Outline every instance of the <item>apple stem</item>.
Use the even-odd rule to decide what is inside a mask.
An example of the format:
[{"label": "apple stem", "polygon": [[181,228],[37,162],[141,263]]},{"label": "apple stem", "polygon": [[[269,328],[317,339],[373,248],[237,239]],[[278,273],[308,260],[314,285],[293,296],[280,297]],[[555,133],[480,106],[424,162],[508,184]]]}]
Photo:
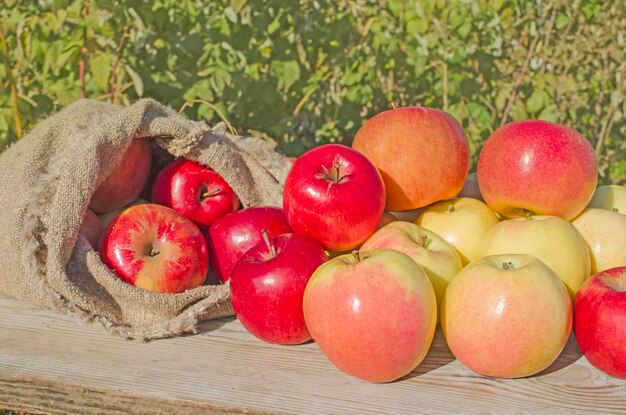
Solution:
[{"label": "apple stem", "polygon": [[154,257],[158,255],[161,252],[157,250],[153,247],[151,247],[149,254],[150,257]]},{"label": "apple stem", "polygon": [[612,210],[613,212],[618,213],[619,213],[619,209],[617,207],[613,207]]},{"label": "apple stem", "polygon": [[271,241],[269,237],[268,233],[266,229],[263,229],[261,233],[262,233],[263,240],[264,240],[268,248],[268,250],[271,256],[274,257],[276,256],[276,252],[274,246]]},{"label": "apple stem", "polygon": [[354,257],[356,261],[356,262],[360,262],[362,260],[360,255],[360,251],[356,250],[353,250],[351,253]]},{"label": "apple stem", "polygon": [[207,198],[213,196],[217,194],[222,190],[218,187],[213,189],[204,191],[201,195],[203,198]]},{"label": "apple stem", "polygon": [[454,212],[455,209],[453,204],[449,204],[447,209],[448,213],[450,213]]},{"label": "apple stem", "polygon": [[508,261],[510,262],[503,262],[502,265],[502,269],[505,270],[514,270],[515,268],[512,262]]},{"label": "apple stem", "polygon": [[390,104],[390,105],[392,109],[396,109],[397,107],[397,105],[395,101],[392,101]]},{"label": "apple stem", "polygon": [[424,234],[423,233],[420,237],[420,238],[419,242],[418,242],[421,247],[425,247],[428,239],[428,236]]},{"label": "apple stem", "polygon": [[530,210],[527,209],[523,209],[525,219],[528,220],[532,220],[532,216],[534,215],[534,212]]}]

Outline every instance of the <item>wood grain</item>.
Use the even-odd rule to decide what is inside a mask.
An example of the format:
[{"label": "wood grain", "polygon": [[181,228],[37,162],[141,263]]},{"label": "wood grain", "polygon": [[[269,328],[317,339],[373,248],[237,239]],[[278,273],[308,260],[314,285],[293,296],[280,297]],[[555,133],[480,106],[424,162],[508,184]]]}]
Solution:
[{"label": "wood grain", "polygon": [[314,343],[297,346],[280,346],[264,343],[249,335],[235,319],[227,319],[204,323],[198,335],[143,343],[136,343],[112,337],[99,328],[86,326],[70,317],[37,308],[15,300],[0,298],[0,406],[56,414],[248,413],[253,414],[370,414],[393,413],[466,414],[539,413],[562,414],[624,414],[626,410],[626,382],[611,378],[595,369],[582,357],[573,338],[557,361],[543,372],[530,378],[510,380],[485,378],[470,371],[453,358],[439,330],[426,360],[413,372],[401,380],[387,384],[371,384],[351,377],[337,370],[325,357]]}]

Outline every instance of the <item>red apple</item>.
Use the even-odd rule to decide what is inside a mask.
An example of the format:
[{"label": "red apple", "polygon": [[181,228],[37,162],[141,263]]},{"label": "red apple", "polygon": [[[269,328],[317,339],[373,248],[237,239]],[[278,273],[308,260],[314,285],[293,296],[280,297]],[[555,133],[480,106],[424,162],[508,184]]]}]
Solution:
[{"label": "red apple", "polygon": [[97,248],[100,237],[103,231],[103,225],[100,219],[91,209],[87,209],[86,213],[80,228],[79,233],[81,235],[93,246],[91,247]]},{"label": "red apple", "polygon": [[112,211],[126,206],[138,197],[147,181],[150,170],[152,154],[149,139],[145,138],[138,138],[133,140],[124,154],[119,164],[110,173],[94,192],[91,198],[89,206],[95,213],[103,213]]},{"label": "red apple", "polygon": [[385,200],[385,188],[380,175],[372,163],[364,156],[346,146],[335,144],[326,144],[313,149],[298,158],[289,173],[285,183],[283,200],[285,214],[290,225],[294,232],[308,236],[319,242],[325,249],[333,251],[345,251],[357,247],[375,231],[383,215]]},{"label": "red apple", "polygon": [[208,254],[205,240],[198,227],[192,222],[171,209],[163,206],[151,204],[134,205],[125,210],[109,223],[102,236],[99,249],[103,262],[113,270],[121,279],[142,289],[164,293],[178,293],[200,286],[205,280],[208,269]]},{"label": "red apple", "polygon": [[282,344],[298,344],[308,341],[311,337],[304,320],[302,303],[305,288],[313,272],[328,259],[323,249],[317,242],[305,236],[294,234],[284,234],[270,238],[264,230],[265,240],[256,245],[243,255],[233,270],[230,282],[231,300],[234,312],[244,327],[255,336],[267,342]]},{"label": "red apple", "polygon": [[251,207],[223,216],[211,225],[207,235],[209,250],[211,269],[220,282],[227,282],[236,263],[247,251],[263,240],[261,232],[264,228],[270,237],[291,232],[282,209],[273,207]]},{"label": "red apple", "polygon": [[377,249],[354,254],[347,254],[328,261],[316,270],[306,287],[303,303],[305,321],[313,338],[331,362],[340,369],[358,378],[372,382],[389,382],[406,375],[422,362],[430,346],[435,332],[437,312],[435,294],[426,273],[407,255],[391,249]]},{"label": "red apple", "polygon": [[610,375],[626,380],[626,266],[623,266],[602,271],[587,279],[576,295],[575,306],[575,333],[581,351],[593,366]]},{"label": "red apple", "polygon": [[200,225],[209,226],[220,217],[237,209],[239,205],[239,201],[233,190],[220,175],[211,169],[191,160],[179,160],[170,164],[159,173],[154,183],[152,193],[152,202],[169,207],[191,220]]},{"label": "red apple", "polygon": [[386,208],[391,211],[400,211],[416,209],[441,200],[450,199],[459,193],[467,176],[470,162],[468,140],[462,128],[455,119],[445,112],[436,109],[421,107],[402,107],[380,113],[368,120],[358,131],[351,147],[365,155],[379,170],[386,186]]},{"label": "red apple", "polygon": [[581,212],[592,198],[597,182],[598,168],[593,148],[587,140],[578,132],[565,126],[535,119],[509,123],[496,130],[485,143],[479,157],[477,174],[480,191],[486,203],[494,210],[507,218],[522,217],[529,211],[537,215],[552,215],[571,220]]}]

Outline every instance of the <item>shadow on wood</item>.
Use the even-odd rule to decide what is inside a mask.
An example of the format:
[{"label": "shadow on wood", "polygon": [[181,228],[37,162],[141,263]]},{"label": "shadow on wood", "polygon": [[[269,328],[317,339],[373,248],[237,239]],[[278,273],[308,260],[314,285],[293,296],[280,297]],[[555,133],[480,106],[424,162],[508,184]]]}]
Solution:
[{"label": "shadow on wood", "polygon": [[454,361],[456,359],[448,347],[439,325],[438,326],[433,339],[432,344],[426,356],[420,365],[409,374],[399,379],[399,381],[412,378],[417,377],[437,369]]},{"label": "shadow on wood", "polygon": [[573,331],[568,341],[563,350],[557,359],[547,368],[532,377],[538,377],[546,375],[555,372],[564,368],[571,365],[579,360],[583,356],[579,348],[574,335]]}]

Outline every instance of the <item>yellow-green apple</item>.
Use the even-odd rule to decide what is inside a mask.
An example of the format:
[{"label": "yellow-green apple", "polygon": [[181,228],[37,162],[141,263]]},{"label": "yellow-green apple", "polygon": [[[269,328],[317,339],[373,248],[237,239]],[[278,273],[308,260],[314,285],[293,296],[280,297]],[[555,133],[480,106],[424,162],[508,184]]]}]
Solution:
[{"label": "yellow-green apple", "polygon": [[436,300],[432,286],[424,271],[409,257],[395,250],[381,249],[343,255],[324,263],[316,270],[306,286],[303,303],[305,322],[313,338],[330,361],[340,369],[351,375],[370,382],[389,382],[408,374],[424,359],[432,341],[436,324]]},{"label": "yellow-green apple", "polygon": [[416,209],[441,200],[449,199],[457,195],[462,188],[469,170],[469,147],[466,135],[459,123],[450,115],[440,110],[418,106],[397,108],[379,113],[364,123],[355,136],[352,147],[363,154],[377,166],[384,180],[387,193],[386,206],[389,211],[400,211]]},{"label": "yellow-green apple", "polygon": [[109,212],[98,215],[99,218],[102,224],[103,228],[106,228],[110,222],[124,210],[130,207],[137,205],[151,203],[143,198],[139,198],[127,205],[119,209]]},{"label": "yellow-green apple", "polygon": [[138,197],[147,181],[151,166],[152,152],[149,139],[145,138],[137,138],[132,140],[126,152],[124,153],[120,162],[99,185],[92,195],[89,206],[95,213],[101,213],[110,212],[121,208],[129,204]]},{"label": "yellow-green apple", "polygon": [[594,208],[599,208],[617,212],[626,215],[626,186],[613,184],[609,185],[598,186],[590,202],[587,207],[587,209]]},{"label": "yellow-green apple", "polygon": [[456,358],[473,371],[483,375],[501,378],[513,378],[530,376],[548,367],[559,355],[568,340],[572,326],[572,304],[566,289],[554,272],[533,255],[492,255],[476,260],[468,265],[452,280],[447,289],[441,311],[441,326],[449,347]]},{"label": "yellow-green apple", "polygon": [[288,175],[284,186],[283,203],[284,211],[291,229],[296,233],[308,236],[319,242],[327,251],[345,251],[357,247],[374,232],[380,221],[383,214],[385,201],[385,189],[381,176],[374,166],[365,156],[346,146],[335,144],[327,144],[315,148],[298,157]]},{"label": "yellow-green apple", "polygon": [[468,174],[462,189],[456,197],[459,198],[467,197],[479,200],[484,202],[482,195],[479,188],[477,176],[475,172]]},{"label": "yellow-green apple", "polygon": [[580,233],[588,245],[591,258],[591,274],[608,269],[626,265],[626,215],[608,210],[592,208],[593,209],[587,209],[572,222],[572,223]]},{"label": "yellow-green apple", "polygon": [[179,160],[167,165],[157,176],[152,187],[152,202],[169,207],[201,226],[209,226],[222,216],[236,210],[239,206],[240,202],[233,190],[223,178],[215,171],[192,160]]},{"label": "yellow-green apple", "polygon": [[500,221],[494,211],[481,201],[468,197],[439,202],[426,208],[418,218],[415,223],[435,233],[440,236],[456,249],[464,265],[480,257],[480,248],[486,233]]},{"label": "yellow-green apple", "polygon": [[220,218],[211,225],[207,234],[211,270],[220,282],[225,282],[229,279],[234,266],[245,253],[263,240],[262,235],[264,229],[270,237],[292,232],[281,208],[272,207],[250,207],[229,214]]},{"label": "yellow-green apple", "polygon": [[171,209],[164,206],[152,204],[143,204],[130,207],[122,212],[109,223],[100,240],[99,252],[104,263],[108,266],[123,280],[139,288],[160,293],[179,293],[197,287],[205,281],[208,270],[208,253],[205,239],[200,230],[193,222]]},{"label": "yellow-green apple", "polygon": [[235,314],[245,328],[256,337],[268,342],[280,344],[299,344],[310,340],[311,336],[305,324],[303,312],[303,297],[305,288],[314,271],[328,258],[322,247],[315,241],[305,236],[289,233],[271,237],[263,230],[263,240],[246,252],[235,265],[230,279],[231,301]]},{"label": "yellow-green apple", "polygon": [[434,289],[438,306],[441,302],[446,288],[449,282],[463,267],[461,259],[455,249],[442,238],[429,230],[412,223],[398,221],[387,225],[375,233],[361,246],[360,251],[366,251],[378,248],[394,249],[407,255],[419,265],[426,273],[429,278]]},{"label": "yellow-green apple", "polygon": [[525,218],[518,218],[502,221],[491,228],[484,237],[481,247],[480,256],[507,254],[526,254],[533,255],[550,267],[563,282],[573,299],[576,292],[580,286],[589,275],[591,267],[590,254],[583,238],[573,225],[560,217],[544,215],[546,216],[529,216]]},{"label": "yellow-green apple", "polygon": [[565,126],[545,121],[535,120],[525,120],[510,123],[498,128],[486,141],[479,155],[477,174],[480,191],[486,203],[494,210],[506,218],[523,217],[528,212],[539,215],[554,215],[570,220],[577,216],[585,207],[591,199],[597,183],[598,168],[594,151],[588,140],[578,132]]},{"label": "yellow-green apple", "polygon": [[614,377],[626,379],[626,266],[605,270],[591,276],[583,285],[576,296],[575,305],[575,334],[581,351],[593,366]]},{"label": "yellow-green apple", "polygon": [[91,209],[87,209],[83,221],[79,230],[79,234],[83,236],[92,246],[92,247],[97,248],[100,237],[103,231],[103,226],[101,221],[99,218]]}]

